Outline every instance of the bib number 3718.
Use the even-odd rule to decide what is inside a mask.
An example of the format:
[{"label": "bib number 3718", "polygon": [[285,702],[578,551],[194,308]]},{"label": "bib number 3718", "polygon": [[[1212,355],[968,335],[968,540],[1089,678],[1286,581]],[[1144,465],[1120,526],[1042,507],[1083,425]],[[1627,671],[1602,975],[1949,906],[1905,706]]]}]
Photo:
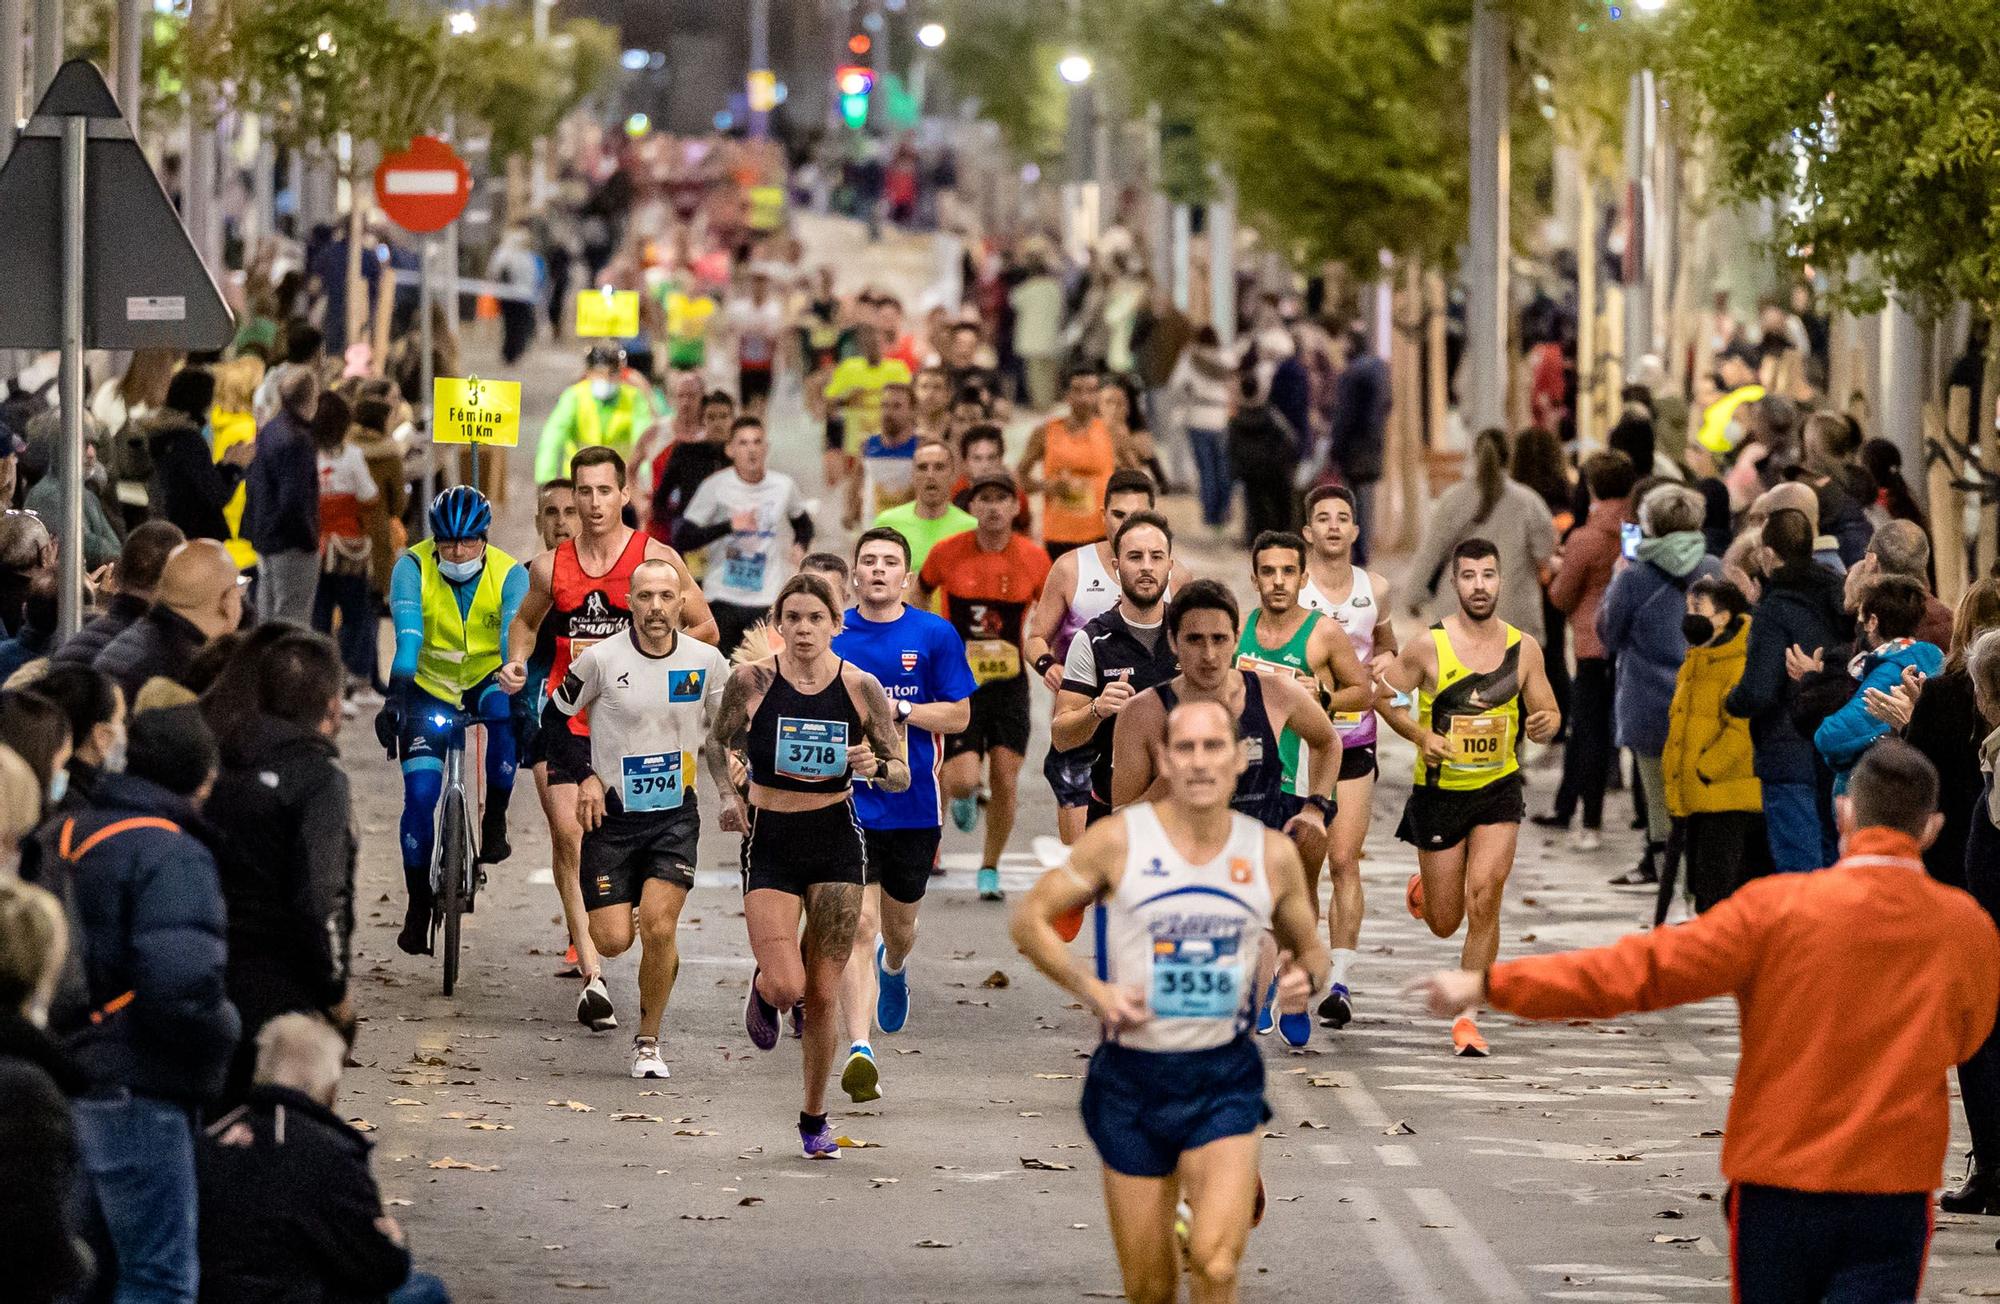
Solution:
[{"label": "bib number 3718", "polygon": [[848,745],[848,727],[846,721],[830,721],[779,717],[773,770],[780,776],[807,781],[821,781],[839,778],[846,773],[846,749]]}]

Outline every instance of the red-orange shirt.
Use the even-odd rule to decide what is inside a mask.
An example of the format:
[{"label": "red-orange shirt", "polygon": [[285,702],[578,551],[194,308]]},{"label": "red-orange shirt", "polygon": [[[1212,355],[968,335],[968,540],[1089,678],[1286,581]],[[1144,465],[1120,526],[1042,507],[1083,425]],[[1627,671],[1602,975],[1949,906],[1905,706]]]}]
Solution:
[{"label": "red-orange shirt", "polygon": [[1001,640],[1018,650],[1022,641],[1022,623],[1026,608],[1037,601],[1051,566],[1046,551],[1018,533],[1010,533],[1006,547],[994,552],[981,548],[977,529],[945,538],[932,549],[919,575],[923,587],[944,594],[943,614],[966,641]]},{"label": "red-orange shirt", "polygon": [[1761,876],[1688,924],[1631,935],[1608,947],[1496,963],[1488,973],[1489,1001],[1495,1008],[1531,1018],[1604,1018],[1733,994],[1739,1003],[1741,1054],[1720,1161],[1728,1181],[1828,1193],[1895,1194],[1930,1192],[1937,1186],[1949,1140],[1948,1069],[1970,1057],[1992,1029],[2000,1002],[2000,930],[1970,895],[1927,876],[1915,840],[1893,829],[1868,828],[1849,836],[1844,858],[1830,870]]},{"label": "red-orange shirt", "polygon": [[[1049,486],[1044,495],[1043,538],[1050,543],[1090,543],[1104,538],[1103,498],[1109,479],[1116,469],[1115,451],[1110,433],[1101,420],[1090,421],[1080,432],[1073,430],[1067,417],[1052,418],[1043,429],[1042,480]],[[1058,488],[1058,476],[1068,488]]]}]

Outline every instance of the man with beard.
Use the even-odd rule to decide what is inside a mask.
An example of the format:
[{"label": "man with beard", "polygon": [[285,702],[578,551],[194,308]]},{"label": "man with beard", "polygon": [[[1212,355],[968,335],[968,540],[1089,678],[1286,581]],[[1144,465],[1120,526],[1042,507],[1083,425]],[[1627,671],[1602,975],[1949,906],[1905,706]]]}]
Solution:
[{"label": "man with beard", "polygon": [[[719,704],[729,669],[716,647],[678,633],[684,592],[679,572],[665,559],[648,559],[632,570],[629,591],[630,626],[621,634],[594,644],[573,661],[550,703],[566,718],[591,708],[590,771],[577,787],[576,818],[581,829],[580,882],[592,943],[601,957],[615,957],[629,949],[636,935],[641,945],[639,1025],[631,1054],[632,1078],[670,1077],[658,1042],[661,1019],[679,967],[676,937],[679,915],[693,886],[700,821],[695,792],[695,762]],[[710,776],[719,787],[729,787],[727,770]]]},{"label": "man with beard", "polygon": [[[1388,689],[1417,696],[1414,721],[1399,708],[1382,708],[1392,727],[1418,745],[1415,785],[1396,835],[1417,847],[1419,871],[1409,879],[1405,900],[1410,912],[1443,939],[1467,924],[1460,968],[1483,973],[1499,954],[1499,911],[1525,807],[1517,753],[1520,736],[1546,744],[1562,722],[1537,641],[1495,616],[1501,580],[1497,547],[1487,539],[1469,538],[1454,548],[1450,567],[1460,611],[1430,628],[1428,638],[1413,640],[1379,676]],[[1472,1017],[1474,1005],[1461,1010],[1451,1025],[1454,1054],[1483,1057],[1489,1050]]]}]

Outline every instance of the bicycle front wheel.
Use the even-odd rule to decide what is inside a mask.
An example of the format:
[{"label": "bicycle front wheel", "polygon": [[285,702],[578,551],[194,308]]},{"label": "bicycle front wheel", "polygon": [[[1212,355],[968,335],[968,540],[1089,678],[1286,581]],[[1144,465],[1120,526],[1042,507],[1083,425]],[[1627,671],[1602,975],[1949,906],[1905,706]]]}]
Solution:
[{"label": "bicycle front wheel", "polygon": [[465,904],[464,887],[467,878],[469,842],[464,792],[455,789],[447,793],[439,831],[440,877],[436,899],[442,925],[442,994],[452,995],[458,978],[461,919]]}]

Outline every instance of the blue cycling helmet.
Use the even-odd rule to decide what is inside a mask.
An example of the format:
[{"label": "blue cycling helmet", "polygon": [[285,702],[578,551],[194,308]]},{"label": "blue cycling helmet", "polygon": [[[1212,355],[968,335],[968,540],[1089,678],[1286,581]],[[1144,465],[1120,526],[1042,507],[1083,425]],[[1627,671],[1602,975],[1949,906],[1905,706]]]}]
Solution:
[{"label": "blue cycling helmet", "polygon": [[471,486],[461,485],[446,489],[435,498],[428,512],[432,535],[440,541],[455,541],[485,538],[490,529],[492,514],[488,500],[481,492]]}]

